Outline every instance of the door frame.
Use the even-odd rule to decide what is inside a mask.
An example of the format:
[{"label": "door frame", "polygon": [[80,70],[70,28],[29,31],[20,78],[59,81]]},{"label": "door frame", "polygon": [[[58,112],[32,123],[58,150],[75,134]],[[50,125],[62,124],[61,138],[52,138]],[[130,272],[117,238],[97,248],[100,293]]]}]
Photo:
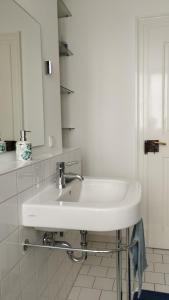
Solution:
[{"label": "door frame", "polygon": [[152,23],[156,20],[160,18],[168,18],[169,22],[169,15],[161,15],[159,16],[155,16],[143,17],[137,18],[137,85],[136,89],[137,97],[137,174],[142,186],[142,213],[144,220],[145,233],[146,241],[146,245],[149,246],[149,241],[148,218],[148,201],[145,201],[147,193],[148,185],[146,180],[147,168],[147,163],[148,157],[144,153],[144,141],[145,137],[144,132],[144,128],[145,120],[144,122],[145,106],[145,101],[144,92],[145,84],[144,79],[141,75],[144,71],[144,28],[148,23]]},{"label": "door frame", "polygon": [[147,187],[145,177],[146,170],[145,169],[146,167],[144,153],[144,83],[143,76],[141,76],[141,72],[143,74],[144,67],[143,54],[144,49],[143,48],[144,27],[145,21],[149,18],[137,18],[137,85],[136,89],[137,93],[137,124],[138,128],[137,133],[138,133],[137,138],[137,174],[142,186],[142,215],[144,219],[144,225],[146,241],[148,240],[148,216],[147,212],[148,210],[148,206],[146,202],[144,200],[144,196],[146,193],[146,189]]}]

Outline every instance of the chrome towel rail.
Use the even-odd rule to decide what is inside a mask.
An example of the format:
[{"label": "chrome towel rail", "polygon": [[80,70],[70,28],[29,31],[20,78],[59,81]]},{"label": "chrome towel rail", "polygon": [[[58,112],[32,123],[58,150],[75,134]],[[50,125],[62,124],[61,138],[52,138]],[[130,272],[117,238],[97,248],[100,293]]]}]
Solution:
[{"label": "chrome towel rail", "polygon": [[121,244],[121,246],[114,249],[87,249],[71,247],[67,246],[69,247],[62,246],[62,243],[66,243],[62,241],[60,241],[60,245],[58,245],[59,243],[59,241],[57,241],[57,245],[47,245],[37,244],[33,244],[29,242],[29,238],[28,240],[27,238],[23,244],[23,248],[25,252],[26,250],[27,252],[28,248],[34,248],[32,247],[38,248],[49,249],[66,251],[66,252],[70,251],[74,251],[86,253],[101,254],[110,254],[121,251],[125,251],[130,248],[134,246],[136,243],[135,241],[129,245]]}]

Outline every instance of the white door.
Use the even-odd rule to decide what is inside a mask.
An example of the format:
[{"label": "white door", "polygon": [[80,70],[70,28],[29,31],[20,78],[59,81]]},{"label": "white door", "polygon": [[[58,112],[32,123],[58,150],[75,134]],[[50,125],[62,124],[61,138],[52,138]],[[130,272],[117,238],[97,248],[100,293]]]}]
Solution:
[{"label": "white door", "polygon": [[[143,211],[146,233],[146,244],[150,247],[169,249],[169,17],[155,17],[153,18],[144,18],[139,21],[139,39],[138,48],[139,66],[138,70],[139,78],[138,90],[139,98],[139,124],[140,134],[139,144],[140,154],[139,156],[140,176],[143,186]],[[154,153],[150,152],[144,155],[144,140],[156,140],[165,143],[159,145],[159,151]],[[150,151],[154,150],[158,150],[158,143],[148,142],[150,146]]]},{"label": "white door", "polygon": [[18,139],[19,131],[22,127],[22,99],[21,76],[21,67],[20,44],[20,40],[19,33],[11,33],[9,34],[0,34],[0,137],[1,137],[7,140],[13,140]]}]

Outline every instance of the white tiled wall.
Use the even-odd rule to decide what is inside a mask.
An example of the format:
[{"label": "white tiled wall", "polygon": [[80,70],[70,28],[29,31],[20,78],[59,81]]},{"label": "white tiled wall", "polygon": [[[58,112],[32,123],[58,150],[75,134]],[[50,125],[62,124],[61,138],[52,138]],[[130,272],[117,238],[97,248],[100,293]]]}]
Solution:
[{"label": "white tiled wall", "polygon": [[[54,156],[48,159],[33,163],[17,170],[0,175],[0,300],[65,300],[68,295],[78,272],[80,268],[80,264],[73,264],[68,258],[65,253],[41,249],[31,249],[24,253],[22,246],[23,241],[27,238],[32,242],[37,242],[42,233],[30,228],[24,228],[20,225],[21,217],[20,213],[21,209],[21,203],[37,192],[45,186],[51,180],[55,177],[56,161],[71,161],[73,160],[80,161],[80,150],[75,150]],[[66,232],[64,238],[76,244],[79,239],[78,233],[74,232]],[[80,165],[75,165],[75,171],[80,172]]]}]

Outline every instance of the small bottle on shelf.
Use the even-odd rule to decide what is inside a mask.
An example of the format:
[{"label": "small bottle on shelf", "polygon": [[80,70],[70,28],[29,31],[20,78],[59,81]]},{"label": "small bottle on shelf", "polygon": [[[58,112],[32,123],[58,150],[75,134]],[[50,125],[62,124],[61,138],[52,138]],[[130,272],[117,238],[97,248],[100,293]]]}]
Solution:
[{"label": "small bottle on shelf", "polygon": [[27,141],[26,134],[27,132],[31,132],[30,131],[22,130],[20,132],[20,142],[19,140],[16,144],[16,159],[19,161],[30,161],[32,158],[32,147],[31,143]]}]

